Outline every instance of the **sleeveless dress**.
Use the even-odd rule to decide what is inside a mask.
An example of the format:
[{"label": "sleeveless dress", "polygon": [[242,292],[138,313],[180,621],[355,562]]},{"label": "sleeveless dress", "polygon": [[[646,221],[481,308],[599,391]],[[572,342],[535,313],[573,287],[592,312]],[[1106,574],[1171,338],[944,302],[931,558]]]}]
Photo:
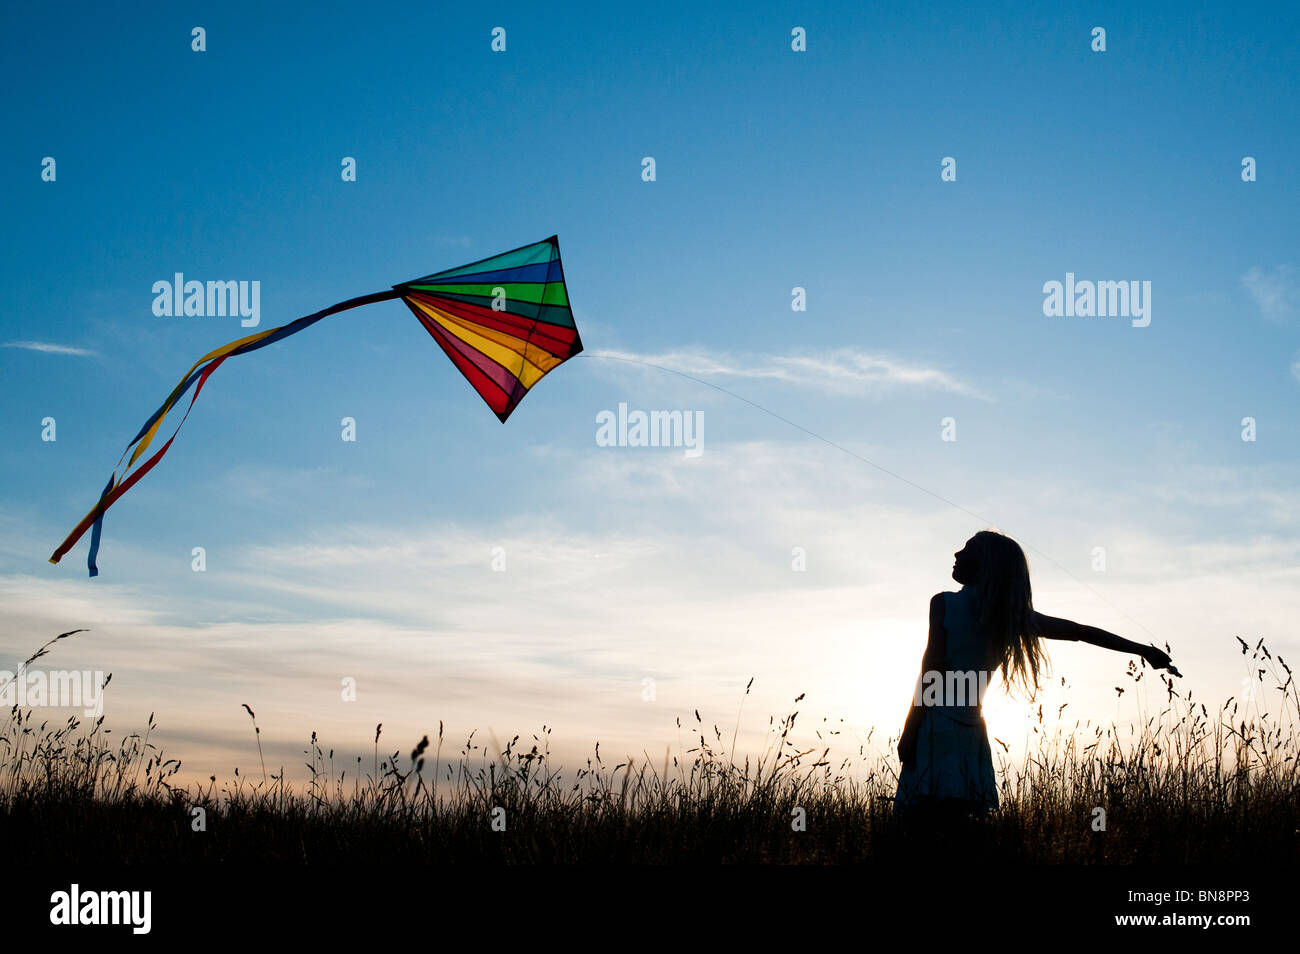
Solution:
[{"label": "sleeveless dress", "polygon": [[946,648],[945,672],[986,673],[986,678],[969,683],[979,693],[976,699],[955,700],[975,704],[957,705],[946,691],[941,705],[923,706],[914,759],[901,769],[893,810],[934,803],[955,805],[980,814],[997,808],[998,798],[990,745],[981,709],[984,693],[996,667],[990,657],[990,644],[978,625],[979,605],[978,586],[966,585],[958,592],[944,592]]}]

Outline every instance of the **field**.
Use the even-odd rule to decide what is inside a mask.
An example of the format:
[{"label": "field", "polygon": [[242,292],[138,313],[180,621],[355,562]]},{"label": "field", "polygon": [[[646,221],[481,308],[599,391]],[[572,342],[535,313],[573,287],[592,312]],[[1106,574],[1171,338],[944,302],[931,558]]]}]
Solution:
[{"label": "field", "polygon": [[[585,766],[573,771],[552,768],[549,730],[488,748],[474,738],[454,744],[437,728],[410,748],[391,751],[377,726],[372,756],[343,765],[312,735],[304,759],[312,779],[295,787],[261,764],[228,780],[188,786],[175,782],[181,765],[148,741],[155,724],[110,743],[101,719],[50,724],[40,709],[10,709],[0,729],[0,833],[11,857],[52,863],[181,865],[206,862],[383,863],[904,863],[955,846],[984,860],[1016,864],[1294,864],[1300,857],[1299,696],[1288,665],[1262,645],[1236,641],[1230,652],[1249,654],[1258,677],[1254,706],[1230,698],[1212,709],[1178,690],[1177,680],[1161,674],[1166,705],[1139,727],[1080,725],[1039,734],[1038,747],[1020,764],[1000,764],[1001,808],[989,819],[927,826],[898,820],[890,809],[898,765],[895,756],[866,754],[831,762],[825,732],[801,731],[797,706],[784,718],[771,718],[766,750],[753,758],[731,755],[736,731],[694,720],[678,720],[693,742],[676,754],[609,765],[597,745]],[[247,706],[250,734],[260,745],[261,729]],[[1134,667],[1130,679],[1154,678]]]}]

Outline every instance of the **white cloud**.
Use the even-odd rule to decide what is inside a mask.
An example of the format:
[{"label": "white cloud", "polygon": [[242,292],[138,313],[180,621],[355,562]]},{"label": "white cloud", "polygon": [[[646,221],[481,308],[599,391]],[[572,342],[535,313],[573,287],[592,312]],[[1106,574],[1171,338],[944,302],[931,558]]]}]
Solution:
[{"label": "white cloud", "polygon": [[1280,321],[1294,316],[1300,308],[1300,276],[1295,268],[1289,265],[1280,265],[1270,270],[1255,265],[1242,278],[1242,282],[1265,317],[1271,320]]},{"label": "white cloud", "polygon": [[626,361],[652,364],[705,379],[733,379],[770,380],[836,394],[871,395],[907,388],[955,393],[986,400],[992,399],[974,387],[941,369],[913,363],[894,357],[847,348],[837,348],[818,353],[783,355],[761,354],[736,354],[687,349],[651,354],[609,350],[592,353],[593,357],[608,357]]},{"label": "white cloud", "polygon": [[46,353],[79,356],[93,356],[97,353],[90,350],[44,342],[34,341],[15,341],[5,343],[1,346],[8,348],[16,348]]}]

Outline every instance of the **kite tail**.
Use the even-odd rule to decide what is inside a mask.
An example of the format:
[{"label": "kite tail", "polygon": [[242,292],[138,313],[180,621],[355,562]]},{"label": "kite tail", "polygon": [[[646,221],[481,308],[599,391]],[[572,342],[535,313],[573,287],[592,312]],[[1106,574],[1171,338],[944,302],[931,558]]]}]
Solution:
[{"label": "kite tail", "polygon": [[87,562],[90,578],[98,576],[97,558],[101,537],[104,511],[107,507],[106,501],[114,487],[116,472],[111,476],[102,493],[95,510],[97,517],[94,522]]},{"label": "kite tail", "polygon": [[[88,530],[93,528],[87,563],[90,577],[98,576],[97,557],[105,512],[165,455],[185,422],[207,379],[226,358],[250,352],[274,343],[326,317],[355,307],[401,297],[401,293],[395,289],[351,299],[285,325],[239,339],[210,352],[193,365],[173,391],[128,445],[94,508],[82,519],[49,558],[49,562],[57,564]],[[163,420],[190,388],[196,384],[189,406],[173,434],[159,450],[135,471],[126,474],[150,445]],[[118,470],[133,446],[135,451],[119,479]]]}]

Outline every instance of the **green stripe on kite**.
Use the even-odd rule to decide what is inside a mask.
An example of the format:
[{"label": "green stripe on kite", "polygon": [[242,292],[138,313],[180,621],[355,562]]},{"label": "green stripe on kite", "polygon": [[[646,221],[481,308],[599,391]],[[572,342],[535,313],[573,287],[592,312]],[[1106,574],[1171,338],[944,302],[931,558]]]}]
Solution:
[{"label": "green stripe on kite", "polygon": [[465,284],[427,284],[422,282],[409,284],[403,287],[436,295],[470,295],[494,298],[493,289],[502,288],[508,302],[542,303],[568,306],[568,300],[562,283],[552,282],[544,283],[499,283]]}]

